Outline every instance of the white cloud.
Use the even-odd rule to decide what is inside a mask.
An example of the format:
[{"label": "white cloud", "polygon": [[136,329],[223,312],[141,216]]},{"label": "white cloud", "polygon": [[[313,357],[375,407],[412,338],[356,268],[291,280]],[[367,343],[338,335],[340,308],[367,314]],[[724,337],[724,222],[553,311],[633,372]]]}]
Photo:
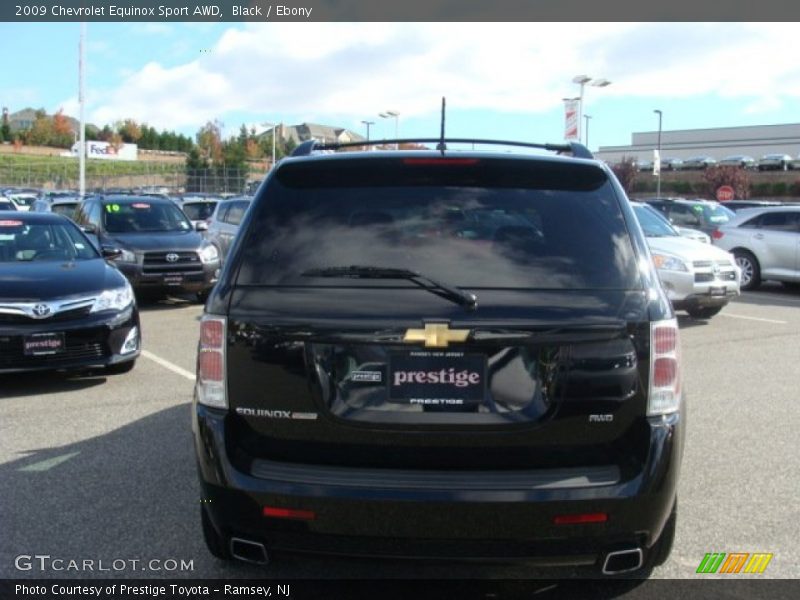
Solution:
[{"label": "white cloud", "polygon": [[536,113],[560,106],[561,98],[578,93],[571,77],[581,73],[610,78],[614,83],[601,91],[587,87],[587,105],[596,97],[687,97],[709,93],[743,99],[743,111],[774,107],[779,96],[800,96],[800,70],[795,59],[796,24],[439,23],[430,24],[338,23],[267,23],[232,27],[208,45],[211,51],[190,62],[169,68],[152,60],[102,96],[89,113],[95,122],[103,123],[129,116],[164,128],[193,127],[235,111],[261,115],[266,119],[302,115],[310,120],[341,119],[358,120],[393,107],[406,117],[437,112],[441,96],[447,96],[450,107]]}]

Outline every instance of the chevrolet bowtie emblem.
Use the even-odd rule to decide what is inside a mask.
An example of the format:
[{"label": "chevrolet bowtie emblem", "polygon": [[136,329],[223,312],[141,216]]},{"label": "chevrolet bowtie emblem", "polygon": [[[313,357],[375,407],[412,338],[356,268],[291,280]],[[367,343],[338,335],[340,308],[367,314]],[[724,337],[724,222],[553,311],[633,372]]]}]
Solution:
[{"label": "chevrolet bowtie emblem", "polygon": [[426,323],[424,329],[408,329],[404,337],[403,341],[409,343],[418,342],[422,341],[426,347],[448,347],[449,343],[454,342],[465,342],[469,335],[470,330],[466,329],[449,329],[448,323]]}]

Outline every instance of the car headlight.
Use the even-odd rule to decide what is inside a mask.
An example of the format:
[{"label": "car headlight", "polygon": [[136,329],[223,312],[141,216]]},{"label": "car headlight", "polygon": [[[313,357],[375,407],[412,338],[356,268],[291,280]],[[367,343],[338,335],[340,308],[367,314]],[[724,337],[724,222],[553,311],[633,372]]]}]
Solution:
[{"label": "car headlight", "polygon": [[125,285],[126,286],[103,291],[96,299],[92,307],[91,312],[96,312],[110,310],[115,310],[120,311],[126,308],[132,304],[134,300],[134,295],[133,290],[129,283]]},{"label": "car headlight", "polygon": [[200,259],[202,263],[206,264],[214,262],[219,259],[219,254],[215,245],[209,244],[201,249],[199,253]]},{"label": "car headlight", "polygon": [[133,263],[137,262],[136,256],[133,252],[128,250],[122,249],[122,253],[115,260],[119,262]]},{"label": "car headlight", "polygon": [[666,270],[688,272],[688,268],[684,262],[677,257],[667,254],[657,253],[652,255],[654,263],[657,269]]}]

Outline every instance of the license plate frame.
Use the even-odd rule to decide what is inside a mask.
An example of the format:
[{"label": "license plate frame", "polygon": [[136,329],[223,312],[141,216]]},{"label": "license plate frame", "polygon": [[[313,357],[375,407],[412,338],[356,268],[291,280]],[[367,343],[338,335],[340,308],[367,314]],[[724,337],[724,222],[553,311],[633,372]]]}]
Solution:
[{"label": "license plate frame", "polygon": [[172,286],[179,286],[183,284],[184,280],[184,275],[181,273],[165,273],[163,276],[163,281],[165,285]]},{"label": "license plate frame", "polygon": [[23,337],[23,354],[26,356],[43,356],[62,354],[66,350],[65,339],[65,334],[62,332],[44,332],[40,333],[30,334]]},{"label": "license plate frame", "polygon": [[709,296],[714,297],[724,297],[727,292],[727,288],[724,286],[711,286],[709,289]]}]

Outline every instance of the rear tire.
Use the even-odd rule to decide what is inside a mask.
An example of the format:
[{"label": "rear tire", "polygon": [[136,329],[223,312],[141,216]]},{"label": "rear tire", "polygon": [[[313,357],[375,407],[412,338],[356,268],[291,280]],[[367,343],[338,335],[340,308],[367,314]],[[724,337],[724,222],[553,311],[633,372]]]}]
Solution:
[{"label": "rear tire", "polygon": [[757,260],[753,254],[746,250],[736,250],[734,253],[736,264],[740,267],[742,274],[741,289],[746,291],[755,289],[761,284],[760,271],[760,267]]},{"label": "rear tire", "polygon": [[696,308],[687,309],[687,313],[694,319],[710,319],[721,311],[723,307],[694,307]]},{"label": "rear tire", "polygon": [[230,561],[232,557],[228,548],[223,539],[214,527],[205,509],[201,505],[201,524],[204,541],[209,552],[215,557],[221,560]]}]

